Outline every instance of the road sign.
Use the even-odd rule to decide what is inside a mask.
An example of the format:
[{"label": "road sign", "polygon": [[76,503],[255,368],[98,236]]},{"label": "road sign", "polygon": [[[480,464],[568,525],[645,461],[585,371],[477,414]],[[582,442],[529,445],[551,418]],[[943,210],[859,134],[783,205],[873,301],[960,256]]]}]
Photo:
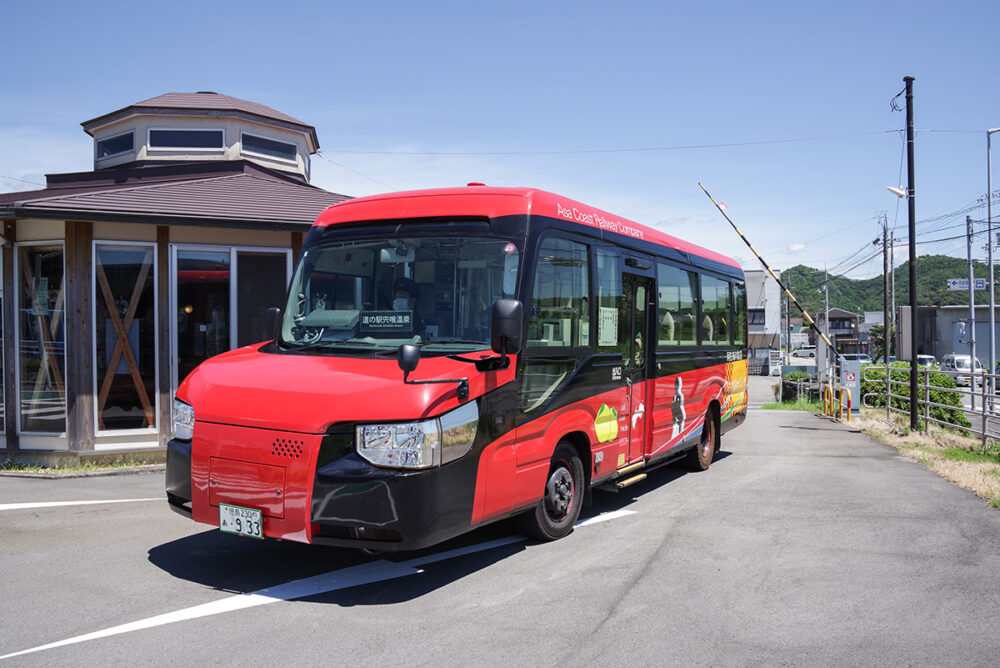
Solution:
[{"label": "road sign", "polygon": [[[953,279],[947,279],[947,286],[949,291],[967,291],[969,288],[969,280],[966,278],[957,278]],[[985,290],[987,287],[986,282],[986,278],[974,278],[974,290]]]}]

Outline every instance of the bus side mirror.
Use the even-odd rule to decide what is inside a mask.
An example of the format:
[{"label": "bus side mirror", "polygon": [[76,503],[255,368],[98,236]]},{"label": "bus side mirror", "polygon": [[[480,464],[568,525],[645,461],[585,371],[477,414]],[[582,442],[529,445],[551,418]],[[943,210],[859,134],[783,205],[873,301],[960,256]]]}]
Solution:
[{"label": "bus side mirror", "polygon": [[270,337],[279,338],[279,328],[281,320],[281,310],[276,307],[271,307],[267,309],[265,316],[265,333]]},{"label": "bus side mirror", "polygon": [[494,303],[492,311],[491,342],[491,349],[501,355],[516,354],[521,352],[523,336],[523,305],[521,301],[513,299],[499,299]]},{"label": "bus side mirror", "polygon": [[411,344],[402,344],[398,350],[398,364],[404,375],[404,382],[410,373],[416,369],[420,358],[420,348]]}]

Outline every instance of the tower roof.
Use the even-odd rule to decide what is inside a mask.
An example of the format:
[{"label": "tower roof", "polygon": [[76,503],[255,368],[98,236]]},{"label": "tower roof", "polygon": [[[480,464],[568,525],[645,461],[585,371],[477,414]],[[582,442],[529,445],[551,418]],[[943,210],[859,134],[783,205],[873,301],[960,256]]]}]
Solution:
[{"label": "tower roof", "polygon": [[123,117],[136,113],[159,114],[194,114],[200,112],[212,115],[232,116],[260,120],[281,126],[294,128],[308,133],[316,149],[320,147],[314,126],[261,104],[214,92],[203,91],[194,93],[168,93],[135,103],[115,111],[94,118],[81,123],[85,131],[92,136],[95,129]]}]

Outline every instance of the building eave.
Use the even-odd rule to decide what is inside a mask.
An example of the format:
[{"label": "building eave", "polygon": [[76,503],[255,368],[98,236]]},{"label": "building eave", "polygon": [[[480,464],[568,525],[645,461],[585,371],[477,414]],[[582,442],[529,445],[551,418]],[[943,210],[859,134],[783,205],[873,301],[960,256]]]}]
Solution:
[{"label": "building eave", "polygon": [[104,222],[153,225],[176,225],[281,231],[308,231],[313,221],[281,221],[270,219],[252,219],[233,217],[201,217],[186,215],[181,216],[168,213],[158,214],[127,212],[104,210],[89,210],[50,208],[16,205],[12,207],[0,208],[0,220],[35,219],[73,221]]}]

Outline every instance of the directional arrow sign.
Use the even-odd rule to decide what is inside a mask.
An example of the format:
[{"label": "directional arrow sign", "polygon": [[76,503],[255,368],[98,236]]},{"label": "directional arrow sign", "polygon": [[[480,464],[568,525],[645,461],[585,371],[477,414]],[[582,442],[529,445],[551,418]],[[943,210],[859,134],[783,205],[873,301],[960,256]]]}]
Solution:
[{"label": "directional arrow sign", "polygon": [[[947,279],[947,286],[949,291],[967,291],[969,288],[969,280],[966,278],[956,278],[952,279]],[[986,290],[986,278],[974,278],[974,290]]]}]

